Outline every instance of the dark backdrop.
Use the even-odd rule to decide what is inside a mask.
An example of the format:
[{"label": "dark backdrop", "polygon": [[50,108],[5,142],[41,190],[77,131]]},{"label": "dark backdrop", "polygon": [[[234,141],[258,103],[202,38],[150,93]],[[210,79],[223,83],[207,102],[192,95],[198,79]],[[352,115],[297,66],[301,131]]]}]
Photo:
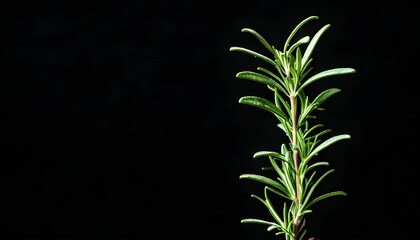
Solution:
[{"label": "dark backdrop", "polygon": [[234,78],[238,71],[254,69],[264,64],[244,54],[229,51],[230,46],[241,46],[264,52],[259,42],[249,34],[240,32],[243,27],[253,28],[279,49],[295,25],[308,16],[316,15],[320,18],[305,25],[301,32],[311,36],[325,24],[331,24],[313,52],[315,72],[337,67],[353,67],[358,73],[323,80],[309,88],[312,95],[328,87],[338,87],[343,91],[332,98],[317,120],[336,134],[349,133],[353,138],[335,144],[321,154],[335,171],[320,185],[319,192],[345,190],[349,196],[332,198],[320,203],[307,218],[308,236],[318,236],[321,240],[414,239],[418,234],[419,201],[417,180],[418,146],[418,26],[414,23],[418,14],[415,7],[398,2],[373,4],[333,1],[160,1],[3,1],[3,77],[1,81],[1,239],[280,239],[261,226],[240,224],[242,217],[268,217],[263,205],[249,195],[262,193],[262,185],[238,178],[241,173],[260,173],[261,161],[252,159],[253,153],[260,150],[277,151],[286,138],[277,127],[273,116],[261,110],[239,104],[238,99],[245,95],[267,96],[267,89],[256,83]]}]

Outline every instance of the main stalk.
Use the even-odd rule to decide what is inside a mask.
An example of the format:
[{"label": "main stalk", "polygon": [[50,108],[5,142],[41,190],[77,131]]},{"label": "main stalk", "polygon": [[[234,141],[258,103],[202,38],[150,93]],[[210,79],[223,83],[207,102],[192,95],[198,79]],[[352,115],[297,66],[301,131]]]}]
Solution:
[{"label": "main stalk", "polygon": [[[296,209],[299,209],[300,197],[301,199],[300,181],[298,172],[299,168],[299,151],[297,145],[297,133],[298,129],[297,122],[297,105],[296,96],[291,94],[290,99],[291,106],[292,134],[292,146],[294,165],[296,175],[295,176],[296,189],[296,193],[294,201],[296,206]],[[300,216],[296,216],[294,220],[293,226],[294,240],[298,239],[299,232],[301,228],[301,220]]]}]

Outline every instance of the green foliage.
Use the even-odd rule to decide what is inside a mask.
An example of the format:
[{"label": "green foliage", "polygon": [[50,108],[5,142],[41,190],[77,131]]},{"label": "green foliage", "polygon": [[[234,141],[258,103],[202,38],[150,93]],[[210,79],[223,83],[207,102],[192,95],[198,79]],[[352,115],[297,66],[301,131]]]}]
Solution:
[{"label": "green foliage", "polygon": [[[305,215],[312,212],[311,208],[317,202],[333,196],[346,196],[344,191],[334,191],[314,197],[315,190],[319,185],[334,169],[327,170],[318,177],[315,168],[323,166],[329,166],[328,162],[311,160],[321,151],[341,140],[350,139],[350,135],[344,134],[323,139],[331,130],[326,128],[321,124],[311,125],[316,117],[316,111],[323,110],[322,106],[327,99],[340,92],[340,89],[334,88],[327,89],[319,94],[311,101],[304,91],[310,84],[328,77],[346,74],[355,73],[353,68],[336,68],[323,71],[310,76],[313,50],[322,35],[330,27],[329,23],[320,29],[313,37],[306,36],[291,44],[294,36],[303,25],[319,17],[312,16],[305,19],[295,27],[287,39],[282,51],[269,44],[260,34],[250,28],[244,28],[241,32],[250,33],[270,52],[270,57],[242,47],[231,47],[230,51],[241,52],[268,63],[272,70],[258,66],[257,71],[242,71],[236,74],[237,78],[252,81],[266,85],[273,94],[273,101],[257,96],[244,96],[239,99],[239,103],[259,108],[273,114],[278,120],[277,126],[284,132],[291,142],[281,145],[280,152],[268,151],[259,151],[254,154],[253,158],[264,158],[269,160],[270,167],[263,169],[271,169],[275,171],[276,179],[256,174],[242,174],[239,178],[256,181],[265,185],[264,196],[250,195],[265,205],[273,219],[271,221],[251,218],[242,220],[241,223],[252,223],[266,225],[268,231],[274,231],[276,235],[284,235],[286,240],[302,240],[306,232],[305,227]],[[271,195],[280,196],[284,201],[281,213],[271,199]],[[303,46],[306,46],[305,51],[301,50]]]}]

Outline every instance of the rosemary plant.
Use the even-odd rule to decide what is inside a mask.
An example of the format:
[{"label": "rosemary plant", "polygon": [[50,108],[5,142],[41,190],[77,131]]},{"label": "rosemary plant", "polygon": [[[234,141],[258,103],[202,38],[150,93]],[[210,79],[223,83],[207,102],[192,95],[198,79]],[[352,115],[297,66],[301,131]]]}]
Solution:
[{"label": "rosemary plant", "polygon": [[[318,80],[333,76],[354,73],[354,68],[336,68],[324,71],[311,75],[312,53],[319,39],[330,26],[328,24],[319,29],[312,38],[305,36],[292,44],[293,37],[303,25],[310,21],[319,18],[315,16],[310,16],[299,23],[293,30],[285,42],[283,49],[279,50],[272,46],[258,33],[252,29],[243,28],[242,32],[250,33],[263,44],[270,54],[271,58],[257,52],[241,47],[231,47],[230,51],[241,52],[262,60],[273,69],[258,67],[256,71],[241,71],[236,74],[237,78],[254,81],[266,85],[273,94],[273,101],[257,96],[244,96],[239,99],[239,103],[259,108],[273,114],[278,121],[277,125],[286,135],[289,142],[281,144],[279,151],[259,151],[254,154],[253,158],[263,158],[268,160],[270,165],[261,169],[273,169],[276,178],[255,174],[241,174],[239,179],[247,179],[259,182],[264,184],[263,196],[251,195],[265,205],[273,220],[267,220],[252,218],[242,219],[241,223],[252,223],[266,225],[268,231],[273,231],[277,235],[284,235],[286,240],[302,240],[306,234],[305,215],[312,212],[313,205],[322,200],[334,196],[346,196],[345,191],[334,191],[316,196],[315,191],[323,179],[332,173],[335,169],[328,169],[318,176],[315,171],[318,167],[330,165],[325,161],[315,161],[314,159],[320,151],[341,140],[350,139],[350,135],[346,134],[337,135],[323,139],[331,130],[318,123],[314,123],[316,111],[325,110],[321,105],[328,99],[342,90],[335,88],[330,88],[323,91],[311,100],[305,93],[306,88]],[[277,204],[271,200],[276,194],[281,201]]]}]

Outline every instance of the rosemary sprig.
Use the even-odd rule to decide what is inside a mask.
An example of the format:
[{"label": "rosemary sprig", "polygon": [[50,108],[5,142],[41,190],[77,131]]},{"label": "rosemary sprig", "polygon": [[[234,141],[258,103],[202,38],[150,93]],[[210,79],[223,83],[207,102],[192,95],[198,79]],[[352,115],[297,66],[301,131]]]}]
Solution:
[{"label": "rosemary sprig", "polygon": [[[241,174],[239,179],[248,179],[264,184],[264,196],[250,195],[265,205],[273,220],[266,220],[251,218],[243,219],[241,223],[252,223],[266,225],[268,231],[274,231],[276,235],[284,235],[286,240],[302,240],[306,233],[305,226],[305,215],[312,212],[311,207],[317,202],[333,196],[346,196],[345,191],[333,191],[314,197],[314,191],[325,178],[335,170],[331,169],[317,177],[315,169],[322,166],[329,166],[328,162],[314,160],[318,153],[336,142],[351,138],[347,133],[323,139],[324,135],[332,131],[321,124],[312,123],[317,110],[324,110],[321,106],[326,100],[342,90],[335,88],[326,89],[312,100],[303,91],[310,85],[321,79],[339,75],[355,73],[354,68],[335,68],[323,71],[310,76],[313,51],[320,38],[331,25],[326,25],[317,31],[313,37],[305,36],[292,44],[293,38],[303,25],[319,17],[311,16],[302,21],[292,30],[281,51],[269,43],[255,30],[243,27],[242,32],[249,33],[255,37],[269,52],[269,56],[241,47],[231,47],[230,51],[241,52],[264,61],[271,69],[260,67],[255,71],[241,71],[236,74],[237,78],[249,80],[266,85],[273,94],[273,101],[257,96],[244,96],[239,99],[239,103],[263,109],[274,115],[278,121],[278,127],[283,130],[290,142],[282,144],[279,152],[271,151],[259,151],[254,154],[254,158],[267,157],[273,170],[278,174],[276,179],[256,174]],[[283,210],[279,213],[271,199],[271,195],[279,195],[283,200]],[[305,51],[301,50],[306,45]]]}]

